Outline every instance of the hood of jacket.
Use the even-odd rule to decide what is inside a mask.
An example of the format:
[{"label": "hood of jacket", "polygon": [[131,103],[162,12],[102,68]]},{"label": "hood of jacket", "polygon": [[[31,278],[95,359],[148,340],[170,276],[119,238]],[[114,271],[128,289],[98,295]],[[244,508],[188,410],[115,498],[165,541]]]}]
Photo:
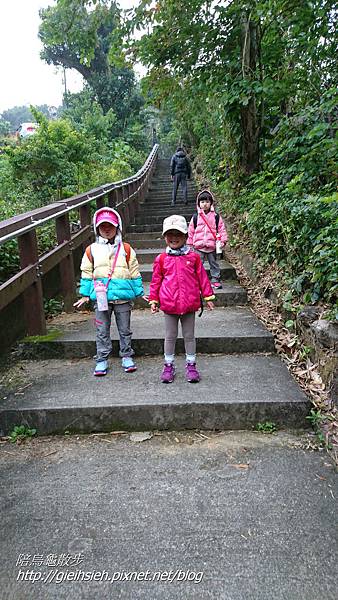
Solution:
[{"label": "hood of jacket", "polygon": [[[117,218],[119,223],[117,231],[114,242],[122,241],[122,221],[120,216],[118,212],[112,208],[110,207],[104,207],[105,210],[110,212],[114,214]],[[104,240],[104,239],[100,237],[99,233],[97,230],[96,225],[96,221],[97,213],[103,209],[101,208],[96,211],[95,212],[93,216],[93,225],[94,233],[96,237],[98,242],[108,243],[108,240]]]},{"label": "hood of jacket", "polygon": [[184,150],[180,150],[176,152],[175,155],[176,157],[181,158],[186,156],[186,154]]},{"label": "hood of jacket", "polygon": [[198,214],[201,210],[201,209],[199,205],[199,199],[202,194],[206,192],[208,192],[212,198],[212,202],[210,207],[210,211],[213,212],[215,212],[215,208],[214,206],[215,200],[214,196],[210,190],[208,189],[202,189],[198,194],[196,200],[196,206]]}]

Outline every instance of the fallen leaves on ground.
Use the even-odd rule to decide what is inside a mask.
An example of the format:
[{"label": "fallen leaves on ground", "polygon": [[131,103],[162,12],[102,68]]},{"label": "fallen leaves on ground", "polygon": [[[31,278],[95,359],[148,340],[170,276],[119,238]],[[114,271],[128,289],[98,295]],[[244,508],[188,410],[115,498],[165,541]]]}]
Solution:
[{"label": "fallen leaves on ground", "polygon": [[267,290],[273,290],[280,271],[276,264],[269,265],[260,272],[256,282],[251,280],[238,257],[230,250],[226,250],[227,258],[235,268],[241,285],[246,288],[251,307],[256,315],[274,335],[276,350],[304,392],[308,395],[315,407],[322,412],[324,419],[321,425],[327,450],[333,461],[338,467],[338,418],[337,409],[332,402],[318,369],[318,365],[312,363],[308,357],[304,357],[304,348],[300,337],[287,329],[284,325],[284,318],[278,311],[278,307],[265,296]]}]

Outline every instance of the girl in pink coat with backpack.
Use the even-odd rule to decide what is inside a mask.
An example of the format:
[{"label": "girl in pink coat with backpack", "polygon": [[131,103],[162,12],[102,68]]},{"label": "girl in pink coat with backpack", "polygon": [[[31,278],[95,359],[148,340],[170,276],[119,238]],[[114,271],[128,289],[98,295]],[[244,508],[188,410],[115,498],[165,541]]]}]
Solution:
[{"label": "girl in pink coat with backpack", "polygon": [[205,302],[209,311],[215,307],[212,301],[215,297],[200,257],[186,245],[188,228],[185,218],[179,215],[173,215],[163,220],[163,233],[167,246],[166,251],[158,256],[154,262],[152,280],[150,286],[149,302],[151,306],[151,313],[157,313],[161,307],[165,317],[164,366],[160,379],[164,384],[173,382],[175,375],[175,348],[178,331],[178,322],[180,321],[184,340],[186,356],[186,378],[189,383],[199,383],[200,375],[196,367],[195,313],[201,308],[202,298]]},{"label": "girl in pink coat with backpack", "polygon": [[217,259],[217,253],[221,253],[221,249],[225,244],[227,240],[227,233],[221,216],[215,211],[213,194],[208,190],[205,189],[198,193],[196,203],[198,212],[194,214],[189,224],[187,245],[192,246],[195,251],[199,253],[203,263],[207,259],[210,266],[211,284],[214,289],[221,289],[222,285],[220,279],[220,268]]}]

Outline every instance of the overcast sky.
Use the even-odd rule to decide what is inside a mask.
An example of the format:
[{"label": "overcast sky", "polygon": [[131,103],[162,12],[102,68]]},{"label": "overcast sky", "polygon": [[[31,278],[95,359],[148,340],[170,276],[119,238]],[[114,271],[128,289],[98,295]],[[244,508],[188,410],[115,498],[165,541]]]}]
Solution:
[{"label": "overcast sky", "polygon": [[[36,105],[47,104],[51,106],[57,106],[61,104],[64,87],[62,70],[44,63],[40,58],[41,45],[38,38],[39,18],[38,10],[55,4],[54,0],[11,0],[7,2],[0,0],[0,21],[1,25],[0,42],[0,79],[1,83],[0,100],[0,113],[6,109],[18,105]],[[82,78],[77,72],[67,70],[67,87],[70,92],[78,92],[82,87]],[[137,4],[137,0],[120,0],[119,5],[124,8],[128,8]]]}]

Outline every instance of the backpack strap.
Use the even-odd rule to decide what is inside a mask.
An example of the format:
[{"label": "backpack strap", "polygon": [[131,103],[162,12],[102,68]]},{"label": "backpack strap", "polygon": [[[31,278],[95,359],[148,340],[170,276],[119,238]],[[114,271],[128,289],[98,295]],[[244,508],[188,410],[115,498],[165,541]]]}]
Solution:
[{"label": "backpack strap", "polygon": [[86,247],[85,253],[90,262],[93,264],[93,258],[91,250],[91,245],[90,245]]},{"label": "backpack strap", "polygon": [[[128,243],[124,242],[123,243],[124,248],[126,255],[126,261],[128,266],[129,266],[131,251],[131,247]],[[86,247],[85,253],[90,262],[93,264],[93,258],[91,250],[91,245],[90,245]]]},{"label": "backpack strap", "polygon": [[161,270],[161,274],[163,275],[163,273],[164,261],[166,256],[166,252],[162,252],[160,255],[159,260],[159,262]]},{"label": "backpack strap", "polygon": [[[218,212],[217,214],[215,211],[215,219],[216,231],[218,234],[218,229],[220,216]],[[194,229],[196,229],[197,225],[198,218],[198,214],[196,211],[193,215],[193,219]]]},{"label": "backpack strap", "polygon": [[123,242],[124,249],[126,254],[126,261],[128,266],[129,266],[131,251],[131,247],[129,243]]}]

